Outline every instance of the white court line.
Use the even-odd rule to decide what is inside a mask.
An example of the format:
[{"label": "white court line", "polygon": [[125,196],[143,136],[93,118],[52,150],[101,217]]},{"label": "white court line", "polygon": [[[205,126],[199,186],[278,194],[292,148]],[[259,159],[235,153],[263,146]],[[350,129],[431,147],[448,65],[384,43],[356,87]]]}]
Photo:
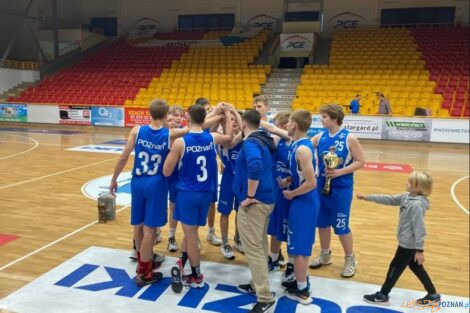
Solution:
[{"label": "white court line", "polygon": [[11,135],[16,136],[26,138],[33,141],[34,142],[34,146],[31,148],[21,152],[14,154],[2,157],[0,157],[0,160],[2,160],[16,156],[24,154],[31,151],[35,149],[39,146],[39,142],[36,139],[24,136],[13,134]]},{"label": "white court line", "polygon": [[454,182],[454,183],[451,188],[451,195],[455,203],[468,215],[469,215],[469,211],[462,205],[455,195],[455,188],[459,182],[460,183],[463,180],[469,178],[470,176],[468,175],[461,178]]},{"label": "white court line", "polygon": [[115,160],[118,158],[110,158],[112,159],[108,159],[93,163],[69,169],[46,175],[23,181],[11,184],[10,185],[0,186],[0,190],[11,187],[38,180],[62,174],[63,173],[69,172],[80,169],[88,167],[106,162],[113,160]]},{"label": "white court line", "polygon": [[[48,143],[40,142],[41,146],[59,146],[70,147],[74,147],[78,145],[76,144],[73,145],[71,144],[52,143]],[[18,142],[12,141],[0,140],[0,143],[19,144],[17,145],[25,144],[29,144],[26,142]]]},{"label": "white court line", "polygon": [[[96,220],[76,230],[61,237],[56,240],[45,245],[19,258],[15,260],[0,267],[0,271],[2,271],[11,266],[22,261],[31,256],[42,251],[55,244],[85,229],[98,223],[98,221]],[[117,213],[131,206],[127,205],[117,210],[116,213]]]}]

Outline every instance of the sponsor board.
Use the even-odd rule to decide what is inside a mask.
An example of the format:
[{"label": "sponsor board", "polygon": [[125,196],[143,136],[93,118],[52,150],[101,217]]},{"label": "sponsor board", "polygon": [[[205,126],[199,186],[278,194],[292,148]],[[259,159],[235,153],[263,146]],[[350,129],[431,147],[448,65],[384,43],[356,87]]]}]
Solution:
[{"label": "sponsor board", "polygon": [[343,127],[347,129],[354,134],[359,138],[381,139],[382,133],[382,119],[377,117],[357,116],[346,116],[343,122]]},{"label": "sponsor board", "polygon": [[283,32],[280,36],[280,52],[308,52],[312,51],[313,47],[314,39],[314,33],[290,33],[284,34]]},{"label": "sponsor board", "polygon": [[157,31],[161,24],[156,20],[152,18],[146,17],[145,17],[138,20],[130,27],[130,31],[127,35],[127,40],[131,40],[139,38],[145,38],[152,37]]},{"label": "sponsor board", "polygon": [[430,141],[431,133],[431,118],[383,118],[382,127],[382,139],[393,140],[418,141]]},{"label": "sponsor board", "polygon": [[28,112],[27,121],[33,123],[43,123],[58,124],[60,119],[59,110],[59,105],[31,104],[27,104]]},{"label": "sponsor board", "polygon": [[86,125],[91,125],[91,106],[79,106],[59,105],[59,115],[60,117],[59,124]]},{"label": "sponsor board", "polygon": [[264,14],[260,14],[255,16],[254,16],[248,20],[246,24],[249,26],[264,29],[275,29],[276,23],[276,18],[270,15]]},{"label": "sponsor board", "polygon": [[469,144],[469,119],[433,119],[432,121],[431,142],[439,142],[462,143]]},{"label": "sponsor board", "polygon": [[124,125],[127,127],[132,127],[138,125],[145,125],[150,123],[151,121],[151,117],[149,113],[147,108],[125,108],[125,112]]},{"label": "sponsor board", "polygon": [[216,46],[223,46],[223,43],[219,40],[163,40],[153,39],[145,42],[137,44],[137,46],[142,47],[184,47],[199,46],[203,47]]},{"label": "sponsor board", "polygon": [[124,109],[116,107],[91,107],[91,124],[99,126],[113,126],[124,127]]},{"label": "sponsor board", "polygon": [[[137,313],[152,312],[192,313],[207,312],[242,313],[248,311],[256,301],[256,296],[237,291],[237,285],[249,283],[251,275],[248,267],[228,264],[202,261],[201,266],[205,282],[203,288],[184,288],[178,295],[171,290],[170,270],[177,260],[173,257],[167,257],[158,271],[162,272],[163,278],[160,282],[139,288],[134,282],[136,263],[129,260],[130,251],[91,246],[15,292],[0,300],[0,307],[17,312],[37,313],[42,312],[54,313],[87,312],[133,312]],[[302,305],[286,297],[281,286],[281,272],[269,274],[270,288],[274,295],[276,302],[270,312],[277,313],[326,313],[404,313],[409,311],[407,303],[422,297],[424,292],[406,289],[394,288],[391,293],[391,305],[386,307],[367,304],[362,300],[363,295],[372,293],[380,289],[378,285],[318,277],[309,277],[313,302],[308,305]],[[425,308],[421,307],[418,312],[460,313],[469,312],[465,307],[453,307]],[[446,295],[441,295],[446,302],[459,303],[468,303],[468,298]]]},{"label": "sponsor board", "polygon": [[366,18],[354,12],[350,12],[346,11],[347,12],[341,12],[329,18],[327,24],[334,29],[347,29],[356,28],[362,25],[366,24],[367,21]]},{"label": "sponsor board", "polygon": [[17,122],[27,122],[27,105],[25,104],[3,103],[0,103],[0,121]]}]

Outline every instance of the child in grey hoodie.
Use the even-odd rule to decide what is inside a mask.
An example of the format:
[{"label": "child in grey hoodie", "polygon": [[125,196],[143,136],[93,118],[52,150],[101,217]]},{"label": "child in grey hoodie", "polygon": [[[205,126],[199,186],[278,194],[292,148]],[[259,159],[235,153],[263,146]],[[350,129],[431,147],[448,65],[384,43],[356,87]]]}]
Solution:
[{"label": "child in grey hoodie", "polygon": [[364,300],[369,303],[389,305],[389,293],[407,266],[409,267],[422,283],[428,293],[425,297],[416,301],[419,305],[428,306],[440,301],[440,297],[423,266],[424,260],[424,240],[426,233],[424,218],[426,212],[429,208],[429,202],[427,198],[432,192],[432,179],[427,173],[415,171],[410,174],[406,188],[408,192],[397,195],[368,195],[358,194],[357,198],[361,200],[370,201],[382,204],[400,206],[400,211],[397,235],[399,244],[394,258],[391,263],[384,283],[380,291],[373,294],[364,296]]}]

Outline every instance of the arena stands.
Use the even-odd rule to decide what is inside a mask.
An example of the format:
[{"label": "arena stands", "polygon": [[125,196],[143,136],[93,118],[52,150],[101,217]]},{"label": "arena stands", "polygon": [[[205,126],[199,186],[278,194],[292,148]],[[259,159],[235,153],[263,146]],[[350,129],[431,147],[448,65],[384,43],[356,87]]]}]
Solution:
[{"label": "arena stands", "polygon": [[470,112],[469,105],[469,58],[468,54],[469,48],[469,27],[426,27],[411,29],[411,31],[426,63],[426,67],[430,73],[430,79],[437,84],[435,92],[443,95],[442,108],[449,110],[452,116],[458,117],[461,116],[468,117]]},{"label": "arena stands", "polygon": [[329,65],[312,65],[306,66],[297,90],[297,97],[294,101],[293,108],[304,107],[316,113],[322,104],[332,102],[338,102],[347,108],[350,100],[357,94],[362,95],[360,114],[376,114],[378,110],[378,100],[377,93],[382,92],[390,100],[394,115],[413,116],[417,107],[429,108],[434,116],[449,116],[448,110],[441,108],[442,95],[433,93],[437,83],[429,79],[429,74],[413,39],[412,33],[405,28],[365,28],[360,29],[336,31],[333,38]]}]

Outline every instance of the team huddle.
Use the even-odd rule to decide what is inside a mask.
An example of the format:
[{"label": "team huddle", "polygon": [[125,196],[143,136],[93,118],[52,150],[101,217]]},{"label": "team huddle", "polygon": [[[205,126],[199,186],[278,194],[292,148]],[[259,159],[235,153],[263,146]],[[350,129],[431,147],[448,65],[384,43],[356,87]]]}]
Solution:
[{"label": "team huddle", "polygon": [[[221,254],[228,259],[234,259],[233,249],[228,240],[229,216],[233,210],[236,214],[234,248],[244,253],[252,276],[251,282],[237,286],[241,292],[256,294],[258,300],[250,312],[266,312],[275,302],[269,286],[268,273],[286,265],[281,281],[287,297],[303,304],[312,302],[307,268],[315,269],[332,263],[330,247],[331,227],[338,236],[345,252],[345,260],[341,277],[351,277],[356,273],[357,263],[353,250],[353,237],[348,223],[353,195],[353,173],[364,166],[363,150],[356,137],[341,126],[344,116],[341,106],[332,104],[323,106],[320,112],[325,130],[312,138],[306,136],[312,121],[311,113],[305,110],[278,113],[270,124],[267,119],[268,101],[264,96],[254,97],[254,109],[239,112],[229,103],[220,103],[209,111],[207,99],[199,99],[187,112],[187,126],[184,125],[184,111],[178,107],[169,107],[165,101],[157,99],[150,102],[148,109],[153,121],[148,125],[134,127],[131,131],[125,148],[117,163],[110,185],[111,194],[117,190],[117,179],[133,150],[135,154],[131,185],[131,223],[134,227],[134,245],[138,262],[136,283],[141,286],[162,280],[162,273],[156,271],[163,260],[153,253],[153,244],[168,221],[168,199],[170,210],[168,251],[178,251],[175,235],[176,224],[180,221],[184,233],[180,257],[171,270],[172,290],[179,294],[185,286],[200,288],[204,286],[204,276],[201,272],[198,228],[209,223],[208,239],[212,244],[221,245]],[[341,162],[334,168],[326,166],[322,158],[333,149]],[[321,253],[309,263],[317,226],[319,230]],[[214,233],[214,215],[215,201],[220,214],[221,240]],[[280,251],[283,241],[287,246],[288,259],[286,263]],[[223,173],[218,191],[218,155]],[[326,184],[331,186],[330,192],[322,192]],[[192,271],[184,272],[187,261]],[[267,233],[272,237],[269,245]]]}]

